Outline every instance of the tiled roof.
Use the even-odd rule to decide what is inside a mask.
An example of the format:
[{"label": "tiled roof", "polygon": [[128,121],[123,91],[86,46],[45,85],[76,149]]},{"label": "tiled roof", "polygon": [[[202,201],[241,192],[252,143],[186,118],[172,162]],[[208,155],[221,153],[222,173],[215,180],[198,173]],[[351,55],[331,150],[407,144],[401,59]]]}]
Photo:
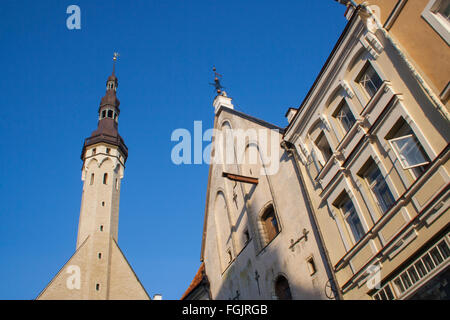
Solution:
[{"label": "tiled roof", "polygon": [[204,272],[205,268],[204,263],[202,263],[194,278],[188,288],[184,293],[180,300],[182,300],[186,298],[202,281],[203,280]]}]

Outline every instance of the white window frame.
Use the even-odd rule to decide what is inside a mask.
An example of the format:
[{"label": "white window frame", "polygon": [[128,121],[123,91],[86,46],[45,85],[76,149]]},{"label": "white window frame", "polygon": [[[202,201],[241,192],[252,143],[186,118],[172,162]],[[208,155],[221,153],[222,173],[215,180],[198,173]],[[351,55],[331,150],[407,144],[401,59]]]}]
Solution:
[{"label": "white window frame", "polygon": [[369,102],[374,97],[370,97],[364,88],[360,84],[357,80],[361,75],[364,68],[367,67],[367,63],[371,65],[378,75],[383,82],[388,81],[383,71],[379,67],[377,63],[374,63],[372,58],[370,58],[370,53],[366,51],[366,54],[361,56],[361,61],[357,63],[354,67],[350,77],[349,84],[353,91],[363,110]]},{"label": "white window frame", "polygon": [[[356,77],[355,79],[357,84],[361,89],[369,100],[371,100],[373,96],[375,96],[378,91],[381,87],[383,83],[383,78],[379,75],[377,71],[370,62],[364,65],[360,72]],[[371,68],[376,76],[380,79],[381,83],[379,87],[374,91],[372,95],[371,96],[367,89],[362,83],[362,79],[367,73],[370,68]],[[372,78],[369,78],[370,82],[374,85]]]},{"label": "white window frame", "polygon": [[[340,130],[342,133],[342,137],[344,137],[352,128],[356,123],[357,121],[357,116],[355,116],[355,112],[354,111],[345,98],[342,98],[335,109],[332,114],[333,119],[338,123]],[[353,125],[346,130],[345,129],[342,122],[342,119],[338,117],[338,114],[346,105],[349,111],[352,115],[354,119],[354,121]]]},{"label": "white window frame", "polygon": [[430,26],[440,35],[442,39],[444,39],[448,46],[450,44],[450,24],[448,20],[443,17],[438,13],[436,11],[443,0],[430,0],[422,12],[421,15]]},{"label": "white window frame", "polygon": [[422,162],[414,165],[406,165],[402,155],[398,152],[398,148],[397,147],[393,142],[403,139],[406,137],[413,137],[416,142],[416,146],[418,141],[420,144],[420,142],[415,134],[409,134],[400,137],[389,139],[388,141],[395,154],[401,165],[403,169],[408,170],[406,169],[411,169],[425,165],[429,163],[429,161]]}]

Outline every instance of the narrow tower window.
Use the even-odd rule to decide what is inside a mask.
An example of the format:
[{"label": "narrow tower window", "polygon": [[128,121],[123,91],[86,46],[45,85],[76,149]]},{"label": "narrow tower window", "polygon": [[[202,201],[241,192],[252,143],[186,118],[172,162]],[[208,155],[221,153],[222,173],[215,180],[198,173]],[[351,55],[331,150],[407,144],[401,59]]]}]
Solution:
[{"label": "narrow tower window", "polygon": [[94,173],[92,173],[91,176],[90,181],[90,185],[93,185],[94,181]]},{"label": "narrow tower window", "polygon": [[103,231],[103,225],[100,225],[100,231]]},{"label": "narrow tower window", "polygon": [[108,110],[108,118],[113,118],[113,111],[112,110]]},{"label": "narrow tower window", "polygon": [[110,148],[106,148],[106,153],[109,154],[110,152]]},{"label": "narrow tower window", "polygon": [[107,184],[108,175],[106,172],[103,177],[103,184],[107,185],[105,184]]},{"label": "narrow tower window", "polygon": [[96,290],[99,291],[100,289],[100,284],[97,283],[96,286]]},{"label": "narrow tower window", "polygon": [[98,258],[101,259],[102,254],[100,253],[98,253]]},{"label": "narrow tower window", "polygon": [[101,116],[102,119],[106,117],[106,110],[103,110]]}]

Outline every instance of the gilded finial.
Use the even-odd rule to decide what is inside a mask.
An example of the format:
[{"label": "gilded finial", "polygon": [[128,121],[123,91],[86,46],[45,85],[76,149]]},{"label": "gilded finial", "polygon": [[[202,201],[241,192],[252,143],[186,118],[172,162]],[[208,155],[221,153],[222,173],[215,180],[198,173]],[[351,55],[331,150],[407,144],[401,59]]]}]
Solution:
[{"label": "gilded finial", "polygon": [[115,74],[115,63],[118,57],[120,56],[119,53],[115,52],[113,54],[113,70],[112,74]]}]

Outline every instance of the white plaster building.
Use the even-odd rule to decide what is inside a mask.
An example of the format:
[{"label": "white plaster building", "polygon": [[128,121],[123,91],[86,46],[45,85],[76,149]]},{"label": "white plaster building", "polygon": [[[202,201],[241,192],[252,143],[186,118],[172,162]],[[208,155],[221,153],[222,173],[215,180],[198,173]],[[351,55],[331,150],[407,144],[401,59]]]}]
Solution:
[{"label": "white plaster building", "polygon": [[[281,148],[283,129],[235,110],[230,97],[220,90],[213,103],[215,111],[214,128],[222,133],[224,138],[224,150],[220,151],[218,134],[214,135],[212,156],[215,161],[210,162],[201,256],[204,270],[203,278],[207,280],[211,299],[335,299],[334,281],[316,229],[311,217],[307,199],[302,196],[303,192],[300,186],[293,163],[293,157]],[[197,287],[194,280],[184,297],[195,299],[198,295],[190,293]],[[262,134],[267,134],[267,139],[262,139]],[[270,161],[263,160],[270,154]],[[222,156],[224,161],[216,161]],[[203,286],[200,291],[205,292]]]}]

